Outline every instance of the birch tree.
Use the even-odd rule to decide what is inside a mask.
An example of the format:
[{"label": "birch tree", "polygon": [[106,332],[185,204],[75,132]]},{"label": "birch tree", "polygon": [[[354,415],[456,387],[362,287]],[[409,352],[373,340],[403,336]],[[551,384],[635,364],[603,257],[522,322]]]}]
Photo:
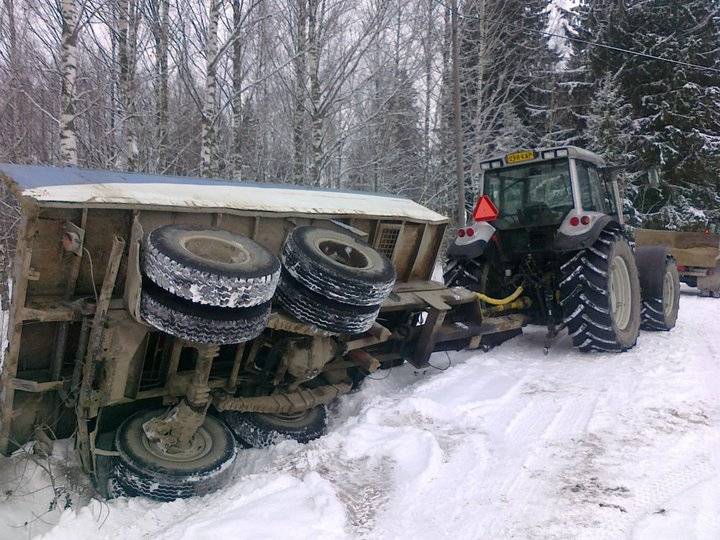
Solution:
[{"label": "birch tree", "polygon": [[60,161],[65,165],[78,165],[78,147],[76,129],[76,111],[75,107],[76,95],[77,63],[77,36],[78,14],[77,7],[74,0],[61,0],[62,37],[61,68],[62,75],[61,96],[62,107],[59,124],[60,132]]},{"label": "birch tree", "polygon": [[222,0],[210,0],[207,35],[205,45],[205,51],[206,67],[204,93],[204,104],[202,118],[201,155],[200,153],[202,174],[212,174],[216,171],[217,165],[215,160],[216,154],[215,126],[216,118],[216,88],[217,84],[216,73],[218,58],[218,29]]}]

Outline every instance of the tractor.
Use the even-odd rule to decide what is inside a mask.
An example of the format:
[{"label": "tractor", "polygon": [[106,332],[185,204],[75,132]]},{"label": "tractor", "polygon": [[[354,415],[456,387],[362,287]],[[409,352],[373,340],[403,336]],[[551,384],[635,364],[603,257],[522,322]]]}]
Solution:
[{"label": "tractor", "polygon": [[661,246],[634,247],[629,229],[624,222],[622,200],[614,168],[608,167],[601,156],[580,148],[570,146],[533,151],[525,150],[481,161],[479,191],[470,223],[460,228],[448,251],[448,262],[444,274],[446,285],[461,285],[476,292],[483,308],[489,312],[517,312],[525,315],[527,323],[548,327],[545,349],[547,355],[555,338],[566,328],[574,346],[582,351],[623,352],[635,346],[641,329],[667,332],[674,327],[678,316],[680,288],[678,271],[669,249]]}]

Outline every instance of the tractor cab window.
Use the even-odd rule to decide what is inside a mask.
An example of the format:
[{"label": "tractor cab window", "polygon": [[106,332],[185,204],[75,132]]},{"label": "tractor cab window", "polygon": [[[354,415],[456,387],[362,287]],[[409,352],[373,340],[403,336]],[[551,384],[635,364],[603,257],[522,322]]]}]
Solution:
[{"label": "tractor cab window", "polygon": [[573,207],[572,188],[570,178],[569,160],[559,159],[502,169],[486,171],[484,175],[484,193],[490,196],[499,209],[499,219],[492,224],[501,229],[506,229],[533,226],[558,226]]},{"label": "tractor cab window", "polygon": [[603,194],[603,183],[600,178],[597,170],[595,166],[586,162],[577,160],[576,164],[582,209],[586,211],[590,211],[606,213],[605,200],[605,194]]}]

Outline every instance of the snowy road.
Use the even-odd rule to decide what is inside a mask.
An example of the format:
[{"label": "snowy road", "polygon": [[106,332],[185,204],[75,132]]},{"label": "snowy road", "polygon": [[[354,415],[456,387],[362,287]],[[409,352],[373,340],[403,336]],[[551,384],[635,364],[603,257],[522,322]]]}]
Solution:
[{"label": "snowy road", "polygon": [[[306,446],[288,442],[266,450],[247,450],[240,455],[234,483],[223,491],[198,499],[163,504],[142,500],[94,501],[80,508],[48,511],[48,490],[22,495],[48,484],[41,471],[24,470],[28,478],[0,501],[0,538],[26,538],[45,532],[45,539],[135,538],[172,539],[271,538],[577,538],[720,538],[720,301],[700,298],[684,293],[678,327],[671,333],[642,333],[638,347],[624,355],[580,354],[570,349],[567,338],[559,342],[548,357],[542,356],[543,329],[530,329],[526,335],[487,354],[455,354],[450,369],[417,374],[408,366],[377,375],[385,379],[368,381],[361,392],[346,397],[333,412],[329,435]],[[436,367],[446,367],[450,357],[442,353],[432,358]],[[7,472],[1,475],[3,493],[11,482]],[[22,472],[16,457],[15,478]]]}]

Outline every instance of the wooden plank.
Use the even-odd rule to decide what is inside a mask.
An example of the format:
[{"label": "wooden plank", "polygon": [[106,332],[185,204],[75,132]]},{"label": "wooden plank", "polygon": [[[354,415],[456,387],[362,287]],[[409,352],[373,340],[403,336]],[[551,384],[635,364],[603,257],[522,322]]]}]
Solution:
[{"label": "wooden plank", "polygon": [[[79,253],[71,253],[72,259],[65,286],[64,299],[69,300],[75,293],[77,283],[83,258],[84,241],[88,212],[87,208],[83,208],[81,216],[81,222],[79,227],[75,226],[77,230],[73,231],[78,235],[80,243],[79,248]],[[52,364],[52,376],[54,380],[59,379],[66,350],[69,327],[69,323],[63,322],[58,330],[55,351]],[[65,322],[74,319],[64,319]]]},{"label": "wooden plank", "polygon": [[58,322],[77,321],[81,319],[81,314],[78,310],[68,307],[59,307],[52,309],[37,309],[30,307],[25,307],[22,311],[21,317],[23,321],[54,322]]},{"label": "wooden plank", "polygon": [[35,231],[36,214],[32,217],[28,217],[25,226],[25,230],[20,232],[16,249],[15,266],[13,281],[15,292],[12,300],[9,329],[9,344],[5,355],[0,382],[0,453],[4,454],[8,453],[13,414],[14,390],[12,380],[17,374],[18,361],[22,331],[22,312],[26,299],[28,284],[27,277],[31,266],[32,254],[31,244]]},{"label": "wooden plank", "polygon": [[58,390],[63,388],[65,382],[61,380],[57,380],[46,382],[38,382],[36,381],[18,378],[14,378],[11,380],[12,386],[15,390],[20,390],[33,393],[39,393]]},{"label": "wooden plank", "polygon": [[92,387],[96,362],[100,361],[105,322],[125,245],[125,241],[119,237],[114,237],[96,307],[88,342],[88,346],[82,370],[82,377],[80,383],[80,391],[76,408],[78,420],[77,431],[77,443],[78,449],[84,469],[90,473],[94,473],[94,465],[91,451],[93,446],[92,434],[88,432],[87,420],[96,417],[99,401]]},{"label": "wooden plank", "polygon": [[433,351],[436,344],[436,335],[438,331],[443,325],[447,311],[442,311],[434,309],[430,309],[425,323],[422,328],[415,350],[412,355],[408,360],[413,366],[419,369],[429,366],[429,359]]}]

